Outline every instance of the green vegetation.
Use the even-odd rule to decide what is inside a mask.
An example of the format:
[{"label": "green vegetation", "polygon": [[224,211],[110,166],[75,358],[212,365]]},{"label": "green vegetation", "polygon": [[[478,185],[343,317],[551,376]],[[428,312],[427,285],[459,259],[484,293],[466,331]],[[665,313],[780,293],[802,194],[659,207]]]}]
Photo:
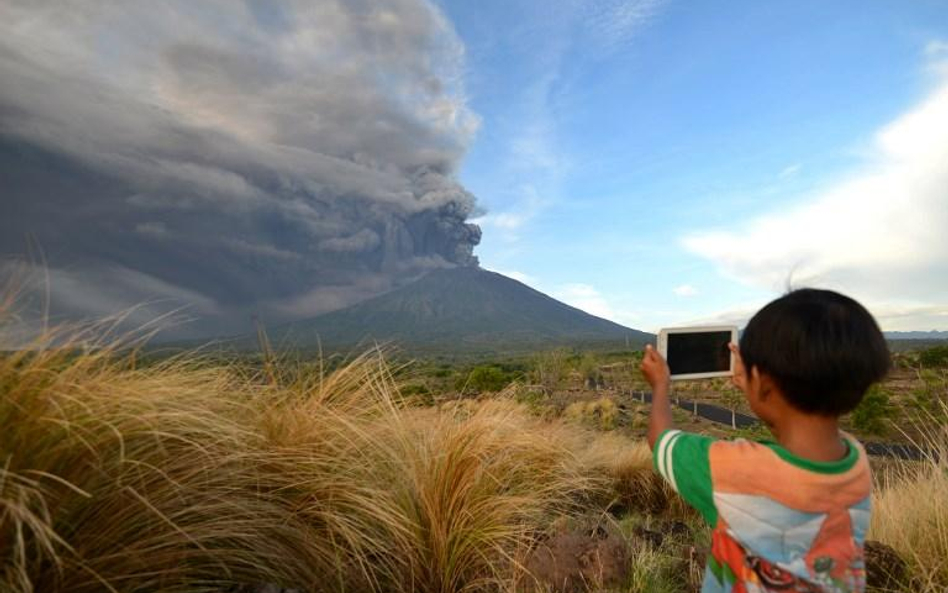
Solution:
[{"label": "green vegetation", "polygon": [[946,405],[948,401],[948,370],[938,370],[922,369],[917,371],[917,386],[911,391],[911,404],[915,407],[924,415],[938,423],[948,423],[948,415]]},{"label": "green vegetation", "polygon": [[948,345],[944,346],[938,346],[926,349],[919,353],[918,361],[923,367],[930,368],[944,368],[948,367]]},{"label": "green vegetation", "polygon": [[509,374],[504,372],[501,368],[494,366],[478,366],[471,371],[465,383],[461,388],[469,388],[479,392],[498,392],[508,385],[514,378]]},{"label": "green vegetation", "polygon": [[399,387],[399,394],[407,401],[420,405],[427,406],[434,405],[435,401],[433,392],[424,384],[410,384]]},{"label": "green vegetation", "polygon": [[866,394],[858,406],[852,413],[851,417],[853,425],[860,430],[873,434],[884,434],[888,431],[886,422],[892,411],[889,393],[879,385],[873,385]]},{"label": "green vegetation", "polygon": [[583,381],[584,387],[597,389],[603,385],[603,375],[600,369],[600,363],[592,353],[584,353],[576,363],[576,367]]}]

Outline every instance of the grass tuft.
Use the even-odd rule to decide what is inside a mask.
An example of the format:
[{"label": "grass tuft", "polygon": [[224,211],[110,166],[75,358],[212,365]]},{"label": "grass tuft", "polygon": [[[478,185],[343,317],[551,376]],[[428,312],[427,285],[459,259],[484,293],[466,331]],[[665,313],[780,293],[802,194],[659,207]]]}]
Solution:
[{"label": "grass tuft", "polygon": [[[925,436],[919,445],[929,452],[920,463],[889,464],[880,479],[881,487],[876,489],[872,503],[872,522],[869,536],[893,547],[909,564],[912,582],[906,584],[906,590],[928,593],[941,593],[948,590],[948,425],[938,422],[926,422],[922,431]],[[942,399],[940,417],[948,416],[948,404]]]}]

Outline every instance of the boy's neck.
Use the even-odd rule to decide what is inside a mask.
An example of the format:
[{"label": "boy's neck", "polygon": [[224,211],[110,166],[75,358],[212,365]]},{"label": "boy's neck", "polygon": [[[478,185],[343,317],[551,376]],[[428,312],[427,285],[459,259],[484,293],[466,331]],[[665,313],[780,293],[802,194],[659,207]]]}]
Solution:
[{"label": "boy's neck", "polygon": [[813,461],[824,462],[838,461],[847,455],[847,447],[843,442],[839,431],[838,418],[806,414],[792,410],[783,417],[781,422],[774,424],[771,428],[777,442],[784,448],[796,456]]}]

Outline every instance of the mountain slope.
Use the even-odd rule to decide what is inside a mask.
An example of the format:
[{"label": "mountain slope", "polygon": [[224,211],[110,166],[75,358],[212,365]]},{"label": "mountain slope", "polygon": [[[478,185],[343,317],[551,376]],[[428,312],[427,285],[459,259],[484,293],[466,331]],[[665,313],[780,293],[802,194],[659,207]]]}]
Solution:
[{"label": "mountain slope", "polygon": [[454,351],[539,348],[557,345],[604,343],[641,345],[654,337],[589,314],[551,298],[513,279],[477,267],[435,270],[413,283],[347,308],[277,328],[269,333],[276,343],[310,348],[318,343],[331,347],[352,346],[365,341],[393,342],[411,349],[441,348]]}]

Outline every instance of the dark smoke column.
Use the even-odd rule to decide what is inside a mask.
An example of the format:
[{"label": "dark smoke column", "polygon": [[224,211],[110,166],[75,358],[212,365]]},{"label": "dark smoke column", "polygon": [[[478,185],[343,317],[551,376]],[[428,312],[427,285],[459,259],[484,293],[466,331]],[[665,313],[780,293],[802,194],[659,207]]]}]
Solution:
[{"label": "dark smoke column", "polygon": [[[466,221],[475,210],[475,198],[459,184],[456,173],[479,124],[467,106],[463,86],[463,46],[435,2],[427,0],[303,0],[261,4],[208,0],[196,11],[191,0],[104,2],[80,0],[52,8],[43,3],[0,3],[0,182],[0,256],[23,253],[27,234],[47,253],[53,312],[68,318],[100,317],[141,303],[132,320],[142,323],[166,311],[184,306],[205,335],[228,333],[255,313],[268,323],[292,320],[340,308],[410,281],[436,268],[479,265],[473,251],[482,236],[479,227]],[[147,23],[148,39],[136,34]]]}]

